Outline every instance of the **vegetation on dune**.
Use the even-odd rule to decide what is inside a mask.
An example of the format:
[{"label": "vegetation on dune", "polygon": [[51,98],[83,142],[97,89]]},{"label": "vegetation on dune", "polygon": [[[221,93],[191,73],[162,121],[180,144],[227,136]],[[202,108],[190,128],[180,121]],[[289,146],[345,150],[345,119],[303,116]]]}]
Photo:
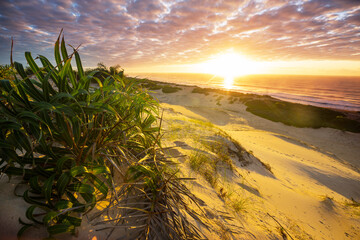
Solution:
[{"label": "vegetation on dune", "polygon": [[334,110],[312,106],[286,102],[278,100],[263,100],[252,100],[245,103],[247,107],[247,111],[264,118],[277,122],[281,122],[287,125],[299,127],[308,127],[315,128],[326,127],[353,132],[360,132],[360,122],[349,119],[342,113]]},{"label": "vegetation on dune", "polygon": [[[228,92],[224,90],[195,87],[192,92],[207,95],[211,93],[216,93],[229,96],[228,100],[229,104],[233,104],[237,99],[247,106],[247,111],[259,116],[275,122],[281,122],[287,125],[298,127],[309,127],[314,128],[327,127],[356,133],[360,132],[360,121],[351,119],[343,113],[338,111],[314,106],[288,102],[278,100],[269,96],[263,96],[252,94],[246,94],[234,92]],[[216,105],[221,105],[220,100],[221,100],[220,96],[216,100]]]},{"label": "vegetation on dune", "polygon": [[188,163],[191,170],[206,181],[212,187],[219,197],[232,212],[239,213],[246,208],[248,201],[240,192],[241,190],[227,179],[232,179],[237,171],[235,167],[237,160],[243,166],[247,165],[247,161],[244,157],[246,152],[241,145],[220,129],[215,126],[210,122],[189,118],[172,118],[168,116],[165,129],[169,132],[164,135],[165,142],[177,141],[182,138],[188,138],[186,149],[189,149],[186,154],[188,158]]},{"label": "vegetation on dune", "polygon": [[[124,69],[122,69],[120,65],[111,66],[108,68],[104,63],[100,62],[101,63],[98,63],[96,68],[92,68],[86,69],[84,73],[86,75],[90,75],[88,74],[93,73],[93,77],[97,78],[102,81],[103,81],[110,75],[117,75],[120,77],[124,77]],[[96,81],[94,78],[91,82],[96,83]]]},{"label": "vegetation on dune", "polygon": [[13,68],[9,65],[0,65],[0,79],[13,79]]},{"label": "vegetation on dune", "polygon": [[[55,44],[55,53],[56,66],[52,65],[48,59],[41,55],[37,57],[41,61],[42,67],[35,62],[30,52],[25,52],[25,58],[36,78],[27,74],[20,63],[13,63],[17,73],[11,70],[11,75],[2,74],[0,82],[0,173],[10,177],[19,176],[27,189],[19,195],[31,205],[26,212],[27,219],[18,220],[24,225],[19,232],[19,236],[32,226],[41,225],[46,227],[50,236],[61,233],[75,233],[82,222],[83,216],[89,213],[100,202],[106,199],[109,204],[104,213],[112,207],[114,215],[106,222],[125,229],[128,236],[134,239],[199,239],[201,235],[196,228],[188,221],[186,216],[198,216],[188,205],[197,200],[187,189],[176,175],[166,170],[168,163],[159,150],[160,144],[160,120],[158,116],[158,104],[150,95],[143,91],[139,82],[123,77],[123,71],[98,69],[91,71],[84,71],[77,49],[68,55],[64,39],[60,40],[61,32]],[[72,60],[76,61],[77,73],[73,70],[71,64]],[[96,82],[98,86],[92,87],[91,82]]]},{"label": "vegetation on dune", "polygon": [[162,92],[165,93],[174,93],[180,91],[178,90],[182,90],[181,88],[167,85],[166,85],[162,87]]},{"label": "vegetation on dune", "polygon": [[183,89],[182,88],[166,84],[160,84],[154,81],[153,81],[146,79],[142,79],[132,78],[142,82],[142,86],[150,90],[162,90],[163,93],[174,93],[179,91]]},{"label": "vegetation on dune", "polygon": [[[233,103],[238,99],[239,99],[239,101],[243,102],[254,99],[255,98],[259,98],[260,96],[255,94],[251,94],[235,92],[232,92],[228,90],[217,89],[207,88],[195,87],[192,91],[192,93],[196,93],[201,94],[208,95],[211,93],[217,94],[226,95],[230,97],[229,100],[232,104]],[[269,96],[261,96],[261,98],[272,98]],[[218,95],[214,95],[214,97],[216,96]]]}]

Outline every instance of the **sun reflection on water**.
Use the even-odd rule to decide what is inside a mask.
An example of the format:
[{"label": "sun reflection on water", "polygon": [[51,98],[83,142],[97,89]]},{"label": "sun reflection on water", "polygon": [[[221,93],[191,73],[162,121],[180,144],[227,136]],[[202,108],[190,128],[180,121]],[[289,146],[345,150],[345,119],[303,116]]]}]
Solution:
[{"label": "sun reflection on water", "polygon": [[224,88],[229,90],[233,88],[234,76],[232,75],[228,75],[224,77],[224,81],[223,86]]}]

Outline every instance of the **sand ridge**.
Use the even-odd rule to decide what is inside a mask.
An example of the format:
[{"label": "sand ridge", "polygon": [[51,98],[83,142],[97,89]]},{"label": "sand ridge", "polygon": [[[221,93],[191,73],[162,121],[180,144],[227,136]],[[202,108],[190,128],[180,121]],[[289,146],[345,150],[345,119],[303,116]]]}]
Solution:
[{"label": "sand ridge", "polygon": [[[246,106],[240,102],[230,103],[229,97],[214,93],[207,95],[195,93],[191,93],[193,87],[184,87],[181,91],[171,94],[167,94],[157,91],[152,94],[159,99],[162,107],[185,117],[209,121],[228,134],[256,157],[270,166],[275,177],[265,176],[252,170],[250,165],[245,179],[253,188],[258,190],[259,196],[252,196],[253,204],[244,224],[248,226],[253,225],[258,226],[258,229],[252,229],[252,233],[258,238],[271,239],[277,234],[278,224],[270,217],[265,213],[270,213],[287,227],[299,239],[355,239],[359,237],[360,227],[360,218],[358,208],[348,206],[352,199],[358,202],[360,201],[360,160],[359,156],[360,142],[360,134],[351,133],[329,128],[314,129],[310,128],[298,128],[267,120],[254,115],[246,111]],[[209,202],[214,201],[205,197]],[[245,172],[246,167],[240,171]],[[243,238],[248,240],[249,236]]]}]

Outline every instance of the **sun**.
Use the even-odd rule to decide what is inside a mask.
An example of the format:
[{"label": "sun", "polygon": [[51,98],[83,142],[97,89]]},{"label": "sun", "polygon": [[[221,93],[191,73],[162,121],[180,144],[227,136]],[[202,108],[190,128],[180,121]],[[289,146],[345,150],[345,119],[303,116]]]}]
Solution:
[{"label": "sun", "polygon": [[213,56],[210,60],[203,63],[199,66],[202,72],[206,73],[210,73],[224,78],[224,88],[231,89],[233,84],[234,78],[240,76],[256,73],[256,63],[243,55],[237,53],[232,51],[228,51],[228,52],[220,54]]}]

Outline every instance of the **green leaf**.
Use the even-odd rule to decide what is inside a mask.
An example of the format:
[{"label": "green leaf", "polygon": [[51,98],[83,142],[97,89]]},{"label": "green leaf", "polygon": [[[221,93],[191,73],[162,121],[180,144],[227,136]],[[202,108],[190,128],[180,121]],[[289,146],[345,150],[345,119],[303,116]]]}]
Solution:
[{"label": "green leaf", "polygon": [[74,225],[70,224],[56,224],[58,225],[50,226],[47,229],[50,235],[54,235],[62,233],[74,233],[75,227]]},{"label": "green leaf", "polygon": [[42,222],[35,219],[33,215],[34,210],[39,206],[33,206],[35,205],[31,206],[27,209],[26,213],[26,217],[30,220],[36,223],[41,224],[42,224]]},{"label": "green leaf", "polygon": [[73,159],[67,156],[65,156],[61,157],[61,158],[57,160],[56,167],[57,171],[61,172],[64,168],[65,170],[65,165],[64,167],[65,162],[69,161],[70,163],[70,165]]},{"label": "green leaf", "polygon": [[102,174],[102,173],[106,173],[106,174],[110,173],[110,171],[108,167],[106,166],[98,166],[100,167],[95,167],[90,169],[89,172],[95,175]]},{"label": "green leaf", "polygon": [[97,189],[105,196],[106,196],[108,192],[108,188],[104,182],[94,175],[90,174],[89,173],[89,178],[93,179],[92,180],[92,182]]},{"label": "green leaf", "polygon": [[64,60],[67,60],[69,58],[67,52],[66,46],[64,38],[64,34],[62,37],[61,46],[61,53]]},{"label": "green leaf", "polygon": [[26,225],[22,227],[21,228],[18,232],[17,235],[18,240],[20,240],[22,235],[23,235],[26,230],[33,226],[34,225]]},{"label": "green leaf", "polygon": [[55,174],[51,175],[44,183],[43,189],[43,193],[47,203],[51,205],[52,205],[51,199],[52,197],[52,189],[55,177]]},{"label": "green leaf", "polygon": [[30,121],[35,124],[37,125],[40,122],[42,122],[42,119],[38,116],[32,112],[28,111],[22,111],[16,116],[19,118],[26,121]]},{"label": "green leaf", "polygon": [[95,195],[87,193],[80,193],[82,197],[87,203],[87,204],[91,204],[90,207],[93,208],[95,206],[96,202],[96,200]]},{"label": "green leaf", "polygon": [[70,172],[65,172],[63,173],[62,173],[57,182],[57,190],[60,198],[64,193],[66,188],[70,182],[71,181],[71,177],[69,173]]},{"label": "green leaf", "polygon": [[66,92],[68,87],[68,84],[66,76],[68,75],[68,72],[70,68],[71,59],[67,59],[65,63],[63,68],[61,70],[59,74],[60,75],[59,92]]},{"label": "green leaf", "polygon": [[66,220],[67,220],[76,227],[79,227],[81,225],[82,219],[80,218],[70,216],[66,216]]},{"label": "green leaf", "polygon": [[59,45],[60,37],[62,33],[63,29],[61,29],[60,33],[56,42],[55,41],[54,54],[55,58],[58,69],[61,70],[62,68],[62,61],[60,56],[60,52],[59,48],[60,49]]},{"label": "green leaf", "polygon": [[75,100],[74,96],[69,93],[65,92],[61,92],[59,93],[58,93],[53,96],[52,97],[50,101],[51,103],[55,103],[62,99],[69,100],[67,101],[71,101]]},{"label": "green leaf", "polygon": [[41,55],[39,55],[39,57],[43,65],[43,67],[48,71],[46,72],[51,72],[51,76],[56,85],[58,84],[58,76],[59,72],[57,70],[50,62],[47,58]]},{"label": "green leaf", "polygon": [[82,166],[76,166],[74,167],[70,170],[70,173],[73,178],[74,177],[81,174],[89,172],[88,171],[88,169],[86,167]]},{"label": "green leaf", "polygon": [[9,80],[3,79],[1,80],[0,81],[0,87],[9,93],[9,97],[10,96],[14,97],[14,99],[25,104],[25,100],[19,95],[17,93],[13,87],[11,85]]},{"label": "green leaf", "polygon": [[58,214],[59,213],[55,211],[51,211],[47,213],[43,218],[43,222],[46,226],[47,225],[51,224],[52,219],[54,219]]},{"label": "green leaf", "polygon": [[42,188],[40,186],[38,182],[39,176],[33,176],[35,177],[31,177],[29,181],[30,187],[38,193],[41,193],[42,192]]},{"label": "green leaf", "polygon": [[14,62],[14,66],[17,72],[22,78],[23,79],[28,78],[28,77],[24,69],[22,64],[17,62]]},{"label": "green leaf", "polygon": [[[80,82],[84,77],[84,72],[81,61],[80,57],[77,51],[75,53],[75,58],[77,66],[78,72],[80,78]],[[75,49],[74,50],[75,52]]]},{"label": "green leaf", "polygon": [[55,204],[55,207],[57,210],[68,209],[73,207],[73,203],[71,201],[65,200],[61,200]]},{"label": "green leaf", "polygon": [[94,189],[93,187],[87,184],[81,183],[77,183],[69,185],[68,189],[71,191],[77,192],[78,193],[82,193],[93,194],[95,190]]},{"label": "green leaf", "polygon": [[9,129],[17,130],[21,130],[19,129],[23,126],[17,122],[9,120],[1,119],[0,120],[0,129],[4,129],[11,130]]},{"label": "green leaf", "polygon": [[39,68],[32,57],[30,52],[25,52],[25,57],[27,61],[28,64],[38,79],[42,82],[44,81],[44,77],[42,72],[41,72]]},{"label": "green leaf", "polygon": [[26,190],[23,195],[23,197],[25,201],[26,202],[30,204],[34,204],[39,206],[48,207],[48,205],[42,202],[38,201],[35,200],[30,197],[29,196],[28,194],[29,190]]}]

